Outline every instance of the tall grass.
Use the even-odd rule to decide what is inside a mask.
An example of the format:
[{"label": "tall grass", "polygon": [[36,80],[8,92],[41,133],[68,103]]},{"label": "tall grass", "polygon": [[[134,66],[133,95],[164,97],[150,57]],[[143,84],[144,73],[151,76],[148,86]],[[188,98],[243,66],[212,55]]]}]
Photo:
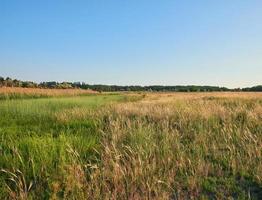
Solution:
[{"label": "tall grass", "polygon": [[15,99],[20,99],[35,98],[54,97],[76,96],[81,96],[85,95],[96,94],[97,92],[91,90],[73,89],[48,89],[34,88],[30,88],[10,87],[0,87],[0,100],[3,100],[8,99],[6,100]]},{"label": "tall grass", "polygon": [[141,103],[127,103],[114,106],[108,112],[104,111],[103,146],[101,166],[94,172],[88,189],[89,195],[97,199],[154,199],[262,199],[262,193],[262,114],[261,109],[262,102],[260,98],[253,99],[231,98],[206,98],[193,98],[163,102],[146,101]]},{"label": "tall grass", "polygon": [[[230,93],[162,94],[149,93],[142,96],[134,95],[123,97],[118,95],[90,97],[5,101],[0,103],[0,131],[1,135],[0,162],[1,173],[0,178],[0,198],[41,199],[262,199],[262,94]],[[108,104],[113,101],[118,103]]]},{"label": "tall grass", "polygon": [[97,108],[111,102],[121,101],[125,97],[117,95],[100,95],[96,96],[58,98],[46,99],[29,99],[0,101],[0,169],[3,169],[0,173],[0,199],[4,199],[8,197],[18,199],[42,199],[53,196],[53,188],[59,183],[64,190],[58,194],[61,196],[69,196],[70,188],[66,187],[67,179],[76,176],[66,173],[72,170],[72,166],[79,166],[80,161],[86,165],[89,163],[97,162],[98,156],[97,150],[100,145],[100,135],[98,127],[99,125],[88,113]]}]

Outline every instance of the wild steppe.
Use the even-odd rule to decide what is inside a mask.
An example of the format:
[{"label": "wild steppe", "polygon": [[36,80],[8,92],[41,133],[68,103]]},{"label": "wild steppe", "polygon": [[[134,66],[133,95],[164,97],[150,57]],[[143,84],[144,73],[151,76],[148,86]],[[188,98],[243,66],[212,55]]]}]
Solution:
[{"label": "wild steppe", "polygon": [[164,93],[142,92],[98,93],[84,90],[22,89],[14,89],[0,88],[0,199],[180,199],[262,199],[262,93],[246,92],[220,92]]}]

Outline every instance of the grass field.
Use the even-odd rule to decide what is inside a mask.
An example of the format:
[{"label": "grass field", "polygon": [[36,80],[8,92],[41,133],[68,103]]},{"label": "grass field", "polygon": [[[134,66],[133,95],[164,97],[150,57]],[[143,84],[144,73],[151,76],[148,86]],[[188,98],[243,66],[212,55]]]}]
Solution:
[{"label": "grass field", "polygon": [[22,99],[42,98],[57,97],[77,96],[85,96],[93,94],[96,94],[97,92],[91,90],[73,89],[51,89],[31,88],[11,87],[0,87],[0,100]]},{"label": "grass field", "polygon": [[15,98],[1,98],[0,107],[0,199],[262,199],[262,93],[123,93],[121,94],[93,94],[88,96],[79,94],[61,95],[45,95],[53,98],[45,98],[30,96]]}]

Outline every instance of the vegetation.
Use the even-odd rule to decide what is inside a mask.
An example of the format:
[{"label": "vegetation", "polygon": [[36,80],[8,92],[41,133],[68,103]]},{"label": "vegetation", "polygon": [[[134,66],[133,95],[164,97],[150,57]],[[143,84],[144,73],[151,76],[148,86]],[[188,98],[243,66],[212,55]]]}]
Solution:
[{"label": "vegetation", "polygon": [[48,82],[42,82],[39,84],[29,81],[20,81],[16,79],[12,80],[12,79],[8,77],[5,79],[2,77],[0,77],[0,88],[1,86],[10,87],[14,87],[37,88],[45,88],[54,89],[52,88],[61,89],[67,89],[76,88],[87,89],[101,92],[105,92],[128,91],[143,91],[166,92],[203,92],[226,91],[262,91],[262,86],[257,86],[249,88],[245,88],[241,89],[239,88],[233,89],[229,89],[225,87],[211,86],[198,86],[194,85],[182,86],[163,86],[159,85],[147,86],[128,86],[106,85],[93,85],[87,84],[83,82],[75,82],[73,83],[69,82],[65,82],[59,83],[54,81]]},{"label": "vegetation", "polygon": [[256,86],[249,88],[244,88],[241,90],[246,91],[258,91],[256,92],[261,91],[262,91],[262,85],[258,85],[260,86]]},{"label": "vegetation", "polygon": [[0,87],[0,100],[9,99],[19,99],[38,98],[58,97],[75,96],[84,96],[88,95],[97,94],[97,92],[91,90],[73,89],[68,89],[64,90],[58,89],[50,89],[34,88],[30,88],[10,87]]},{"label": "vegetation", "polygon": [[[66,179],[70,184],[70,177],[74,175],[66,172],[72,170],[75,164],[81,160],[85,165],[97,162],[98,154],[95,150],[99,148],[101,137],[98,128],[98,122],[91,118],[88,114],[93,109],[106,103],[123,100],[124,96],[110,95],[92,95],[94,96],[82,97],[54,98],[50,99],[10,100],[0,101],[0,169],[2,169],[0,179],[0,199],[4,199],[8,197],[12,199],[43,199],[52,196],[53,190],[56,184],[65,184]],[[67,194],[61,194],[61,196],[67,196]],[[73,195],[78,195],[78,193],[73,193]]]},{"label": "vegetation", "polygon": [[128,94],[77,96],[72,97],[5,100],[0,101],[0,199],[231,199],[262,199],[262,93],[152,93]]}]

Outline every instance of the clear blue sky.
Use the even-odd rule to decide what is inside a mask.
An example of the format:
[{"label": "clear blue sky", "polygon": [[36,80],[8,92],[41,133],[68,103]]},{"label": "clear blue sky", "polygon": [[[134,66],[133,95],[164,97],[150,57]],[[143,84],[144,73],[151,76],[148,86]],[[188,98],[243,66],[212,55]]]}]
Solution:
[{"label": "clear blue sky", "polygon": [[149,85],[153,84],[174,85],[180,84],[217,85],[231,87],[241,87],[262,84],[262,0],[197,0],[95,0],[0,0],[0,75],[24,80],[43,81],[84,81],[88,83]]}]

